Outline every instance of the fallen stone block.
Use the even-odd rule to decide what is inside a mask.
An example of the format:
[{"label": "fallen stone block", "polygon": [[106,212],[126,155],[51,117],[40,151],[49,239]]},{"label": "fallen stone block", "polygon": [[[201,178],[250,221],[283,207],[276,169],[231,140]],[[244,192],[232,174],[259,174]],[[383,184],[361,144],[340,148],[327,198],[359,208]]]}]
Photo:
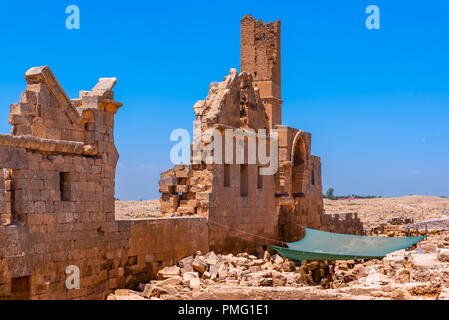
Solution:
[{"label": "fallen stone block", "polygon": [[204,258],[205,262],[209,265],[214,265],[221,261],[221,256],[219,257],[212,251],[208,253],[207,253]]},{"label": "fallen stone block", "polygon": [[264,261],[270,261],[271,259],[271,257],[268,251],[264,251],[263,258]]},{"label": "fallen stone block", "polygon": [[193,256],[189,256],[189,257],[184,258],[178,262],[179,267],[181,268],[183,272],[192,272],[193,270],[192,263],[193,265],[194,258]]},{"label": "fallen stone block", "polygon": [[398,282],[402,283],[406,283],[410,282],[410,271],[406,269],[400,269],[396,271],[396,278]]},{"label": "fallen stone block", "polygon": [[178,294],[179,293],[174,286],[170,285],[162,286],[159,285],[161,284],[155,285],[147,284],[142,295],[146,298],[151,298],[155,297],[159,298],[162,295],[169,295],[174,296]]},{"label": "fallen stone block", "polygon": [[202,279],[204,280],[211,279],[211,275],[210,272],[206,271],[202,274]]},{"label": "fallen stone block", "polygon": [[281,265],[283,264],[284,260],[280,255],[276,254],[272,257],[272,262],[273,260],[274,264]]},{"label": "fallen stone block", "polygon": [[193,290],[199,290],[201,287],[201,282],[199,278],[199,276],[197,272],[187,272],[183,274],[182,282],[183,286],[185,286],[189,287]]},{"label": "fallen stone block", "polygon": [[118,289],[116,290],[115,290],[114,294],[117,296],[129,296],[130,292],[128,289]]},{"label": "fallen stone block", "polygon": [[365,267],[361,264],[356,264],[352,270],[352,274],[354,278],[354,279],[358,280],[359,279],[368,276],[368,272],[367,272]]},{"label": "fallen stone block", "polygon": [[219,279],[224,279],[228,277],[228,274],[229,268],[228,264],[222,263],[224,264],[221,264],[218,270],[218,275]]},{"label": "fallen stone block", "polygon": [[180,268],[176,266],[172,266],[170,267],[166,267],[158,271],[158,279],[160,280],[164,280],[173,277],[179,276],[180,274]]},{"label": "fallen stone block", "polygon": [[218,273],[220,268],[222,264],[221,262],[213,265],[211,265],[209,267],[209,272],[211,276],[211,279],[217,278],[218,277]]},{"label": "fallen stone block", "polygon": [[449,289],[444,289],[442,290],[441,291],[439,295],[438,294],[437,300],[449,300]]},{"label": "fallen stone block", "polygon": [[177,285],[181,284],[182,280],[183,279],[179,276],[173,276],[158,283],[158,285],[164,287],[168,285],[176,286]]},{"label": "fallen stone block", "polygon": [[391,299],[394,300],[411,300],[412,298],[412,296],[410,294],[405,288],[401,287],[394,290],[391,294]]},{"label": "fallen stone block", "polygon": [[437,259],[442,262],[449,262],[449,249],[438,248],[436,251],[437,253]]},{"label": "fallen stone block", "polygon": [[201,275],[207,270],[208,266],[208,265],[202,257],[196,257],[193,262],[192,265],[193,269],[196,271]]}]

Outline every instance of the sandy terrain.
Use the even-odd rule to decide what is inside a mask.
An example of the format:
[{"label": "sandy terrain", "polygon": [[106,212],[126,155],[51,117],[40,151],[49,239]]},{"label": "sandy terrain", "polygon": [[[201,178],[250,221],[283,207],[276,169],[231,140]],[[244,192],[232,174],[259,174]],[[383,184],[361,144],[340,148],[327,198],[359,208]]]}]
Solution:
[{"label": "sandy terrain", "polygon": [[385,222],[392,218],[404,216],[412,219],[416,222],[436,218],[440,218],[443,214],[444,209],[446,208],[446,215],[449,215],[449,199],[431,196],[417,196],[407,196],[396,198],[382,198],[366,199],[344,200],[332,200],[324,199],[325,211],[329,213],[357,212],[365,227],[369,228],[383,222]]},{"label": "sandy terrain", "polygon": [[156,200],[130,201],[115,201],[115,216],[117,220],[129,219],[144,218],[149,218],[160,217],[160,203],[158,199]]},{"label": "sandy terrain", "polygon": [[[336,213],[357,212],[364,224],[367,228],[388,220],[392,218],[404,216],[412,219],[416,222],[428,219],[437,218],[441,217],[445,208],[447,208],[446,213],[449,216],[449,199],[431,196],[403,196],[405,197],[393,198],[357,199],[353,200],[330,200],[324,199],[325,212],[331,214]],[[133,201],[116,201],[116,219],[126,219],[145,218],[160,217],[160,203],[158,199],[155,200]]]}]

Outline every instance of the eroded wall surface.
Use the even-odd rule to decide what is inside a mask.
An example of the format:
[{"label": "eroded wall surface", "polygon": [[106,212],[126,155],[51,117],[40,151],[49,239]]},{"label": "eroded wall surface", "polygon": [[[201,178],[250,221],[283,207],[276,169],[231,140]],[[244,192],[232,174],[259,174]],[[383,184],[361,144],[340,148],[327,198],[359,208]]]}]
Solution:
[{"label": "eroded wall surface", "polygon": [[[159,219],[136,221],[115,221],[114,202],[115,170],[118,157],[113,136],[114,116],[121,103],[114,101],[112,89],[116,82],[115,78],[102,78],[91,91],[81,91],[79,99],[70,100],[65,93],[48,67],[31,68],[26,74],[27,87],[21,96],[19,103],[11,105],[10,122],[13,126],[11,135],[0,134],[0,184],[0,299],[103,299],[116,288],[133,287],[140,281],[147,281],[152,278],[160,267],[169,265],[199,249],[208,251],[207,222],[201,218]],[[65,273],[70,265],[79,268],[79,288],[69,289],[65,283],[70,274]]]},{"label": "eroded wall surface", "polygon": [[[253,251],[259,246],[297,240],[302,236],[304,226],[318,229],[322,227],[323,208],[320,158],[311,154],[311,133],[282,125],[281,116],[280,21],[265,23],[248,15],[241,20],[241,62],[242,72],[232,69],[222,82],[211,84],[206,99],[198,101],[193,108],[196,115],[191,164],[176,167],[161,174],[160,186],[162,214],[167,215],[195,215],[207,217],[209,226],[209,246],[216,251],[225,252]],[[261,175],[260,170],[263,166],[258,156],[253,162],[248,154],[258,154],[259,141],[271,135],[274,131],[278,131],[277,162],[278,170],[273,174]],[[243,145],[245,156],[240,162],[234,157],[230,163],[225,160],[226,139],[229,135],[228,130],[234,133],[236,144],[239,137],[245,141]],[[217,159],[214,149],[214,163],[207,162],[212,148],[218,137],[223,147],[221,159]],[[271,140],[266,140],[264,146],[270,155]],[[211,138],[206,134],[213,129],[220,134]],[[256,142],[257,148],[251,150],[249,141]],[[232,154],[236,154],[236,148],[233,144]]]}]

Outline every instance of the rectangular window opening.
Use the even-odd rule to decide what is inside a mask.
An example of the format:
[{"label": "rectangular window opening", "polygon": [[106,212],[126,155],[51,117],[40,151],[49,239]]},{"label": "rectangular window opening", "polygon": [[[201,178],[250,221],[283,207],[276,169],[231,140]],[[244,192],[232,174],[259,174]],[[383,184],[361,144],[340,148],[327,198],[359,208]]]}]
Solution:
[{"label": "rectangular window opening", "polygon": [[246,164],[241,164],[240,169],[240,194],[242,197],[246,197],[248,194],[248,165]]},{"label": "rectangular window opening", "polygon": [[17,215],[15,211],[15,193],[13,188],[12,177],[12,169],[6,168],[2,169],[3,177],[3,182],[1,185],[1,197],[0,201],[1,211],[0,218],[1,224],[7,225],[15,222],[18,220]]},{"label": "rectangular window opening", "polygon": [[224,164],[224,187],[230,187],[230,164]]},{"label": "rectangular window opening", "polygon": [[263,175],[261,175],[260,171],[262,167],[257,167],[258,172],[257,173],[257,188],[259,189],[263,189]]},{"label": "rectangular window opening", "polygon": [[60,172],[60,187],[61,201],[71,201],[71,188],[70,177],[70,173],[66,172]]}]

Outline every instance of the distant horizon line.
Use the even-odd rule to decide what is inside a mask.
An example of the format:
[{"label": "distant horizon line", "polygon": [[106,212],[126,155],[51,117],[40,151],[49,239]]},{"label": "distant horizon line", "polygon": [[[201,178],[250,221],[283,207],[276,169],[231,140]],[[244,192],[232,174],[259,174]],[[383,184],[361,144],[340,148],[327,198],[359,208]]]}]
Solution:
[{"label": "distant horizon line", "polygon": [[[367,198],[371,196],[362,196],[360,196],[364,198],[356,198],[353,200],[365,200],[373,199],[394,198],[401,198],[413,196],[428,197],[447,199],[449,200],[449,196],[441,195],[436,195],[416,194],[406,194],[408,195],[394,196],[372,196],[374,198]],[[143,201],[148,201],[159,200],[160,196],[159,198],[145,199],[129,199],[123,200],[117,197],[115,197],[115,201],[134,201],[138,202]],[[323,198],[323,200],[328,200],[333,201],[344,200],[352,196],[348,195],[350,196],[335,196],[338,198],[345,198],[343,199],[334,199],[336,200],[327,199]]]}]

